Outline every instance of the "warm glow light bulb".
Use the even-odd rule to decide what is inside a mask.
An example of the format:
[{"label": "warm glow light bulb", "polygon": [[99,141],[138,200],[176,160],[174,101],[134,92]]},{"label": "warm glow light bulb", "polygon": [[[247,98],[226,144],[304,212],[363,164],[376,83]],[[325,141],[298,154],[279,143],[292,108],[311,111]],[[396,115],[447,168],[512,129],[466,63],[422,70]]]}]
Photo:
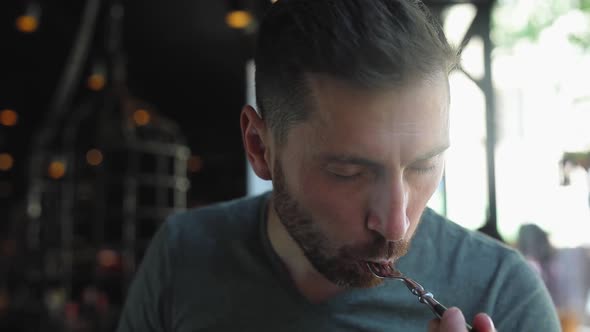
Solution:
[{"label": "warm glow light bulb", "polygon": [[99,91],[103,89],[106,83],[106,80],[104,75],[95,73],[90,75],[87,80],[87,85],[90,90],[95,91]]},{"label": "warm glow light bulb", "polygon": [[16,125],[18,120],[18,114],[13,110],[9,109],[5,109],[1,111],[0,112],[0,124],[8,127]]},{"label": "warm glow light bulb", "polygon": [[230,27],[236,29],[243,29],[250,25],[253,19],[252,15],[248,12],[243,10],[235,10],[230,12],[226,16],[226,24]]},{"label": "warm glow light bulb", "polygon": [[5,153],[0,153],[0,171],[8,171],[12,169],[14,164],[14,159],[11,154]]},{"label": "warm glow light bulb", "polygon": [[201,157],[197,155],[193,155],[188,159],[187,166],[188,171],[192,173],[196,173],[202,170],[203,166],[203,162]]},{"label": "warm glow light bulb", "polygon": [[25,33],[32,33],[38,30],[41,14],[41,7],[38,1],[27,1],[28,3],[25,10],[22,15],[18,16],[15,21],[15,25],[18,31]]},{"label": "warm glow light bulb", "polygon": [[104,268],[110,268],[114,267],[118,264],[119,260],[119,256],[118,255],[114,250],[108,249],[101,249],[97,254],[97,260],[99,265]]},{"label": "warm glow light bulb", "polygon": [[60,179],[64,177],[66,170],[66,166],[64,162],[60,161],[53,161],[49,164],[48,171],[48,175],[53,179]]},{"label": "warm glow light bulb", "polygon": [[101,151],[97,149],[90,149],[86,154],[86,159],[88,164],[92,166],[96,166],[100,165],[103,161],[103,155]]},{"label": "warm glow light bulb", "polygon": [[144,126],[148,124],[151,120],[151,117],[149,112],[143,109],[137,109],[133,114],[133,119],[136,125],[139,126]]},{"label": "warm glow light bulb", "polygon": [[38,27],[39,23],[37,18],[35,16],[29,15],[22,15],[17,18],[15,23],[17,28],[20,32],[27,33],[32,33],[36,31]]}]

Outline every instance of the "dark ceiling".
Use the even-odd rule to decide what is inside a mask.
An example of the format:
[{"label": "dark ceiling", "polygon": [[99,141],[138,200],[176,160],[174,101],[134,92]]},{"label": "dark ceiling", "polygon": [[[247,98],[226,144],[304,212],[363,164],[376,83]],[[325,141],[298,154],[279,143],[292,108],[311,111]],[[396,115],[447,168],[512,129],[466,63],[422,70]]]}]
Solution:
[{"label": "dark ceiling", "polygon": [[[238,114],[243,98],[244,62],[251,54],[252,36],[242,31],[229,28],[225,23],[225,14],[232,8],[237,8],[229,1],[131,0],[125,2],[125,49],[128,56],[129,86],[135,94],[157,105],[160,111],[182,124],[189,137],[197,134],[196,126],[207,130],[229,122],[231,117]],[[14,26],[15,18],[25,11],[25,1],[7,0],[0,5],[0,33],[4,34],[1,67],[2,76],[0,104],[7,106],[14,104],[24,111],[22,119],[38,123],[42,120],[45,108],[53,93],[78,29],[84,2],[73,0],[58,0],[41,2],[42,11],[39,29],[33,34],[19,33]],[[100,21],[97,27],[97,35],[101,34],[103,28]],[[256,13],[262,9],[246,3]]]}]

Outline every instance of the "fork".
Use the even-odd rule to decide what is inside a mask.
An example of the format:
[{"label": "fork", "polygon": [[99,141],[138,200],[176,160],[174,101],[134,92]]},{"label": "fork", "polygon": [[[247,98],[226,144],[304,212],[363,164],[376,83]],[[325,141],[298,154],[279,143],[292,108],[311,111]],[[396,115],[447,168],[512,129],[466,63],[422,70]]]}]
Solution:
[{"label": "fork", "polygon": [[[440,319],[443,315],[447,308],[435,299],[433,294],[431,292],[427,291],[417,282],[409,278],[404,275],[390,264],[376,264],[367,263],[368,268],[374,276],[383,279],[392,279],[402,281],[412,294],[418,297],[419,302],[428,306],[434,314],[436,316]],[[471,332],[476,332],[470,325],[466,323],[467,330]]]}]

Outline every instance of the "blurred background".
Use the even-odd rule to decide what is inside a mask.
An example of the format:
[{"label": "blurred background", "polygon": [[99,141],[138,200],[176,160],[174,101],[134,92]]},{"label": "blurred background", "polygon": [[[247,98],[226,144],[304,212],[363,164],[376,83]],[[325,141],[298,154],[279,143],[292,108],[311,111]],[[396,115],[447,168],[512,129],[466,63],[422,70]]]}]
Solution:
[{"label": "blurred background", "polygon": [[[265,191],[271,184],[257,180],[248,167],[242,149],[239,121],[240,109],[245,102],[253,103],[253,47],[259,21],[271,0],[126,0],[5,0],[0,3],[0,331],[113,331],[127,288],[155,229],[173,212]],[[442,24],[450,41],[462,50],[462,68],[451,74],[451,143],[445,175],[429,206],[467,228],[478,230],[520,250],[547,284],[566,331],[590,331],[590,103],[590,0],[432,0],[425,1]]]}]

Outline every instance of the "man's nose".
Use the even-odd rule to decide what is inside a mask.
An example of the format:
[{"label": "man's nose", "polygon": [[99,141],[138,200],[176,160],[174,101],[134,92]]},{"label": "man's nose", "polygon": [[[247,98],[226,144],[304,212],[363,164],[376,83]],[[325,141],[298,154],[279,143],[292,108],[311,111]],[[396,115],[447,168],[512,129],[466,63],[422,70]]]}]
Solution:
[{"label": "man's nose", "polygon": [[409,193],[407,186],[401,177],[390,181],[389,185],[384,185],[381,189],[376,191],[375,195],[372,200],[368,215],[367,226],[368,228],[377,232],[383,236],[387,241],[398,241],[403,239],[409,228],[410,222],[407,216],[407,212]]}]

